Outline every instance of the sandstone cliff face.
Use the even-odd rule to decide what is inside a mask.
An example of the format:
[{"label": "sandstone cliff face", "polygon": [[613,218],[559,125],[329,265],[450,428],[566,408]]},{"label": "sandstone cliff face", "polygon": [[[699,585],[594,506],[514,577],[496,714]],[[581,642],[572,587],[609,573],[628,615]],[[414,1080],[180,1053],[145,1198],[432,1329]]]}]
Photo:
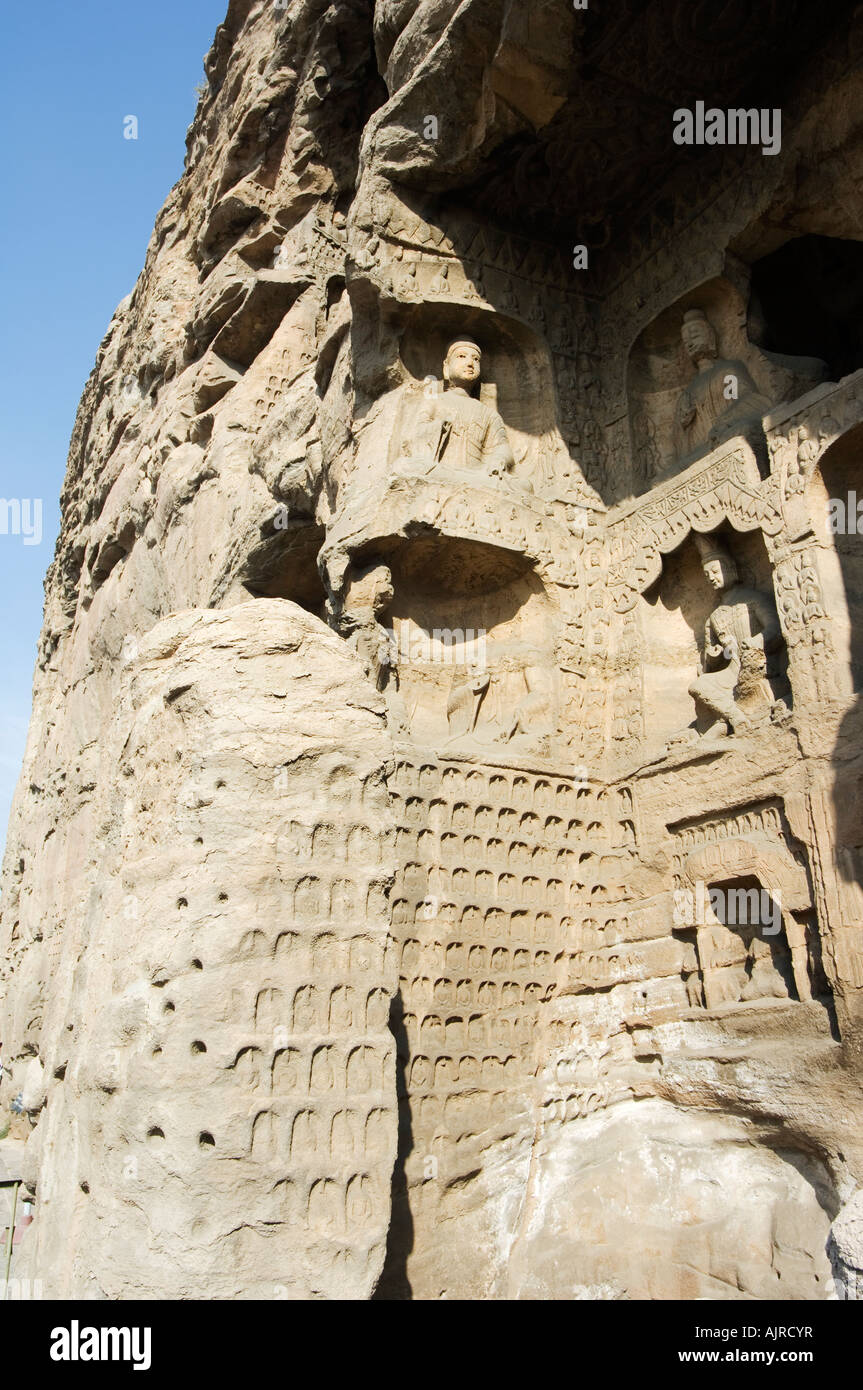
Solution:
[{"label": "sandstone cliff face", "polygon": [[[579,14],[567,3],[233,0],[210,53],[184,174],[159,217],[140,281],[112,320],[79,409],[64,488],[62,533],[48,578],[33,719],[4,862],[0,935],[4,1110],[13,1100],[37,1212],[16,1261],[53,1294],[101,1297],[824,1297],[859,1293],[860,1035],[863,946],[858,734],[860,562],[852,536],[831,534],[823,516],[854,478],[863,410],[857,294],[863,103],[855,66],[862,34],[847,5],[756,5],[725,33],[680,3]],[[731,106],[783,106],[782,153],[673,146],[670,112],[711,90]],[[709,888],[765,897],[768,932],[719,909]]]},{"label": "sandstone cliff face", "polygon": [[156,623],[118,673],[111,716],[100,734],[100,764],[93,793],[93,836],[81,861],[75,896],[64,897],[63,937],[41,1013],[39,1059],[28,1066],[23,1102],[38,1121],[27,1150],[45,1216],[26,1255],[31,1276],[42,1278],[45,1293],[100,1297],[367,1297],[383,1266],[396,1135],[394,1044],[386,1023],[396,978],[385,902],[393,867],[393,830],[384,777],[389,748],[379,704],[336,637],[301,610],[280,600],[261,600],[222,610],[189,610]]}]

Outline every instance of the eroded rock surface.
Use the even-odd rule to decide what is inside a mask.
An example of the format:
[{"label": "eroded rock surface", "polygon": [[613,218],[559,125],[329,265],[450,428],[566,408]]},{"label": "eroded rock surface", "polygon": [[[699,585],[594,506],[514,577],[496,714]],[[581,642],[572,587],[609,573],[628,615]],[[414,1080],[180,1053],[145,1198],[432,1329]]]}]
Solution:
[{"label": "eroded rock surface", "polygon": [[93,792],[98,818],[77,899],[70,898],[51,992],[45,1001],[39,1055],[55,1087],[25,1082],[25,1106],[38,1122],[29,1145],[42,1216],[25,1253],[47,1296],[365,1297],[383,1266],[396,1138],[394,1045],[387,1024],[395,977],[386,897],[393,871],[393,827],[384,777],[389,746],[380,706],[342,643],[316,620],[285,600],[261,600],[222,610],[192,610],[157,622],[118,675],[113,716],[100,737],[102,774]]}]

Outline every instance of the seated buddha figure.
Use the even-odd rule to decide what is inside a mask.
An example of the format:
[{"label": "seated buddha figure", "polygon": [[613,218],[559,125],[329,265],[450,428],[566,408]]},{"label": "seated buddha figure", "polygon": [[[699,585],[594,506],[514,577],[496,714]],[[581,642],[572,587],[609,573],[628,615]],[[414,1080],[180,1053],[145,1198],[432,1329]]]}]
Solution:
[{"label": "seated buddha figure", "polygon": [[477,397],[481,375],[481,348],[472,339],[463,338],[450,343],[443,365],[443,387],[411,388],[404,399],[398,431],[399,449],[397,465],[401,469],[407,465],[411,472],[429,473],[442,466],[461,475],[476,475],[476,481],[502,480],[512,486],[520,485],[510,472],[514,465],[514,458],[503,420],[497,412]]},{"label": "seated buddha figure", "polygon": [[685,461],[737,434],[745,434],[772,408],[773,402],[760,393],[746,365],[740,360],[719,358],[715,331],[702,310],[695,309],[685,312],[681,331],[683,346],[695,369],[695,373],[678,397],[674,425],[674,449],[678,461]]}]

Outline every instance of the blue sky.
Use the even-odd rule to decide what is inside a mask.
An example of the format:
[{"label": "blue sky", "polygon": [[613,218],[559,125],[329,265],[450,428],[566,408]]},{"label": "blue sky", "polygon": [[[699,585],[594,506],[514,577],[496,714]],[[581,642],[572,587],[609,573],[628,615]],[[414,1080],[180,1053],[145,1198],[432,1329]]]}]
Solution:
[{"label": "blue sky", "polygon": [[[6,507],[0,513],[0,584],[6,616],[0,640],[0,838],[3,842],[29,721],[33,669],[42,614],[44,573],[52,557],[59,524],[58,501],[77,404],[113,311],[135,283],[158,210],[182,171],[185,133],[196,107],[196,86],[204,80],[203,61],[228,0],[150,0],[144,5],[118,0],[46,0],[33,6],[18,1],[4,8],[0,92],[4,160],[0,250],[5,330],[0,341],[0,495],[3,499],[42,500],[42,540],[35,545],[12,533]],[[124,117],[138,117],[138,140],[124,140]]]}]

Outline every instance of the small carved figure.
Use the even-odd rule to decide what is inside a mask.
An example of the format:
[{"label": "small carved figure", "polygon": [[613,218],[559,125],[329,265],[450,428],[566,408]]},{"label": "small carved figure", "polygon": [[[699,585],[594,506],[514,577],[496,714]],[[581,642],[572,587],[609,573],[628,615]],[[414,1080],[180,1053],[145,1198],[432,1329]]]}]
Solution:
[{"label": "small carved figure", "polygon": [[768,678],[777,674],[776,655],[782,647],[782,637],[775,606],[771,597],[760,591],[740,585],[736,565],[730,555],[711,538],[698,536],[696,540],[701,554],[705,577],[723,597],[706,621],[702,673],[690,687],[689,693],[706,707],[715,718],[706,734],[714,736],[743,731],[751,724],[759,702],[768,708],[774,701]]},{"label": "small carved figure", "polygon": [[705,1004],[703,985],[699,971],[695,970],[684,976],[688,1004],[690,1008],[703,1008]]},{"label": "small carved figure", "polygon": [[681,393],[677,406],[675,425],[675,449],[678,459],[683,459],[706,447],[712,448],[736,433],[744,433],[771,408],[772,402],[760,393],[745,364],[741,360],[719,358],[715,331],[702,310],[694,309],[685,313],[681,331],[683,345],[696,370],[695,375]]},{"label": "small carved figure", "polygon": [[740,994],[740,1000],[746,1002],[763,998],[788,998],[789,991],[775,963],[770,945],[760,938],[756,931],[748,945],[745,965],[746,979]]},{"label": "small carved figure", "polygon": [[447,717],[450,736],[450,740],[470,735],[475,731],[481,705],[489,688],[490,680],[489,672],[473,664],[454,675],[447,703]]},{"label": "small carved figure", "polygon": [[380,619],[390,606],[394,596],[391,572],[387,566],[380,564],[371,566],[350,580],[339,625],[362,662],[368,676],[378,691],[384,694],[397,731],[406,731],[407,723],[399,689],[399,677],[396,646],[393,635],[381,624]]},{"label": "small carved figure", "polygon": [[804,424],[798,428],[798,438],[797,461],[802,472],[808,472],[820,453],[819,444],[812,437],[808,426]]},{"label": "small carved figure", "polygon": [[447,295],[451,293],[451,287],[449,281],[449,266],[443,263],[439,268],[430,285],[430,293],[435,294]]},{"label": "small carved figure", "polygon": [[519,309],[518,301],[515,296],[512,280],[506,279],[500,301],[502,311],[503,310],[510,314],[518,313]]},{"label": "small carved figure", "polygon": [[825,617],[824,609],[821,605],[821,596],[819,588],[815,585],[810,583],[803,589],[802,596],[804,605],[803,614],[804,621],[811,622]]},{"label": "small carved figure", "polygon": [[380,265],[381,252],[380,239],[374,235],[366,244],[357,251],[354,258],[356,266],[361,270],[372,271]]},{"label": "small carved figure", "polygon": [[417,273],[417,262],[414,260],[406,261],[404,263],[404,269],[400,281],[399,288],[400,292],[403,297],[409,298],[418,292]]},{"label": "small carved figure", "polygon": [[634,422],[634,431],[636,442],[636,454],[640,482],[645,485],[651,484],[661,474],[661,458],[655,425],[646,411],[642,410]]},{"label": "small carved figure", "polygon": [[558,318],[557,350],[564,354],[572,352],[574,344],[572,327],[570,315],[568,311],[564,311]]},{"label": "small carved figure", "polygon": [[545,673],[538,667],[524,666],[522,670],[522,676],[527,692],[517,704],[503,730],[503,740],[509,742],[518,734],[533,738],[546,736],[551,732],[552,701]]}]

